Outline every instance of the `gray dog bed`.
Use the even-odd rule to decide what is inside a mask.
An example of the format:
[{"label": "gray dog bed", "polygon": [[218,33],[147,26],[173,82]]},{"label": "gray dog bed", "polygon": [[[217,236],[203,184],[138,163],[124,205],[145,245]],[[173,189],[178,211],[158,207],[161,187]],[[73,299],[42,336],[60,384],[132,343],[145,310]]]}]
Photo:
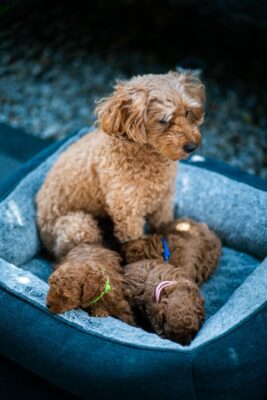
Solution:
[{"label": "gray dog bed", "polygon": [[74,310],[58,316],[51,315],[45,306],[45,299],[48,288],[47,279],[52,270],[51,263],[40,255],[41,245],[35,221],[35,196],[48,171],[60,152],[89,129],[84,129],[56,149],[52,149],[33,161],[2,190],[2,201],[0,205],[0,279],[1,317],[0,352],[48,380],[83,398],[108,399],[136,399],[149,398],[178,399],[215,399],[221,396],[225,399],[261,398],[267,389],[265,374],[267,370],[267,336],[266,332],[267,278],[267,227],[267,183],[226,166],[195,155],[189,163],[181,163],[177,180],[176,213],[180,216],[185,216],[208,223],[222,239],[224,245],[220,263],[215,273],[202,287],[206,308],[205,323],[191,344],[185,347],[142,330],[127,325],[113,318],[93,318],[81,310]]}]

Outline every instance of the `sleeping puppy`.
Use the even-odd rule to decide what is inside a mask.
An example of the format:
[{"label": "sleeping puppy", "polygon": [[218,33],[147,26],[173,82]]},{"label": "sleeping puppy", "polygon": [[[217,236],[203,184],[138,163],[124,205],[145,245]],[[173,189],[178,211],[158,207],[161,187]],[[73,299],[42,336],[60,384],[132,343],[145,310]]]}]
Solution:
[{"label": "sleeping puppy", "polygon": [[140,319],[144,321],[147,327],[149,327],[160,336],[177,342],[184,345],[188,345],[200,328],[204,318],[204,301],[197,285],[193,279],[185,273],[171,265],[159,260],[143,260],[125,265],[125,291],[126,297],[132,308],[136,312]]},{"label": "sleeping puppy", "polygon": [[96,109],[99,127],[92,133],[85,135],[60,155],[48,175],[36,198],[37,210],[37,221],[44,246],[57,258],[64,256],[73,248],[83,243],[94,243],[101,242],[101,233],[98,226],[98,218],[108,216],[113,220],[115,235],[121,243],[142,237],[145,219],[155,230],[173,220],[173,194],[178,160],[187,158],[189,154],[197,148],[201,140],[199,126],[203,122],[205,97],[204,86],[196,75],[189,71],[156,75],[152,74],[134,77],[128,81],[119,82],[110,96],[101,100]]},{"label": "sleeping puppy", "polygon": [[[184,218],[176,220],[162,228],[162,234],[154,234],[123,244],[121,251],[124,258],[127,263],[145,259],[156,259],[166,261],[188,275],[199,285],[208,278],[214,271],[219,261],[221,250],[221,242],[217,235],[204,223],[198,223],[190,219]],[[169,253],[167,260],[164,255],[166,248]]]},{"label": "sleeping puppy", "polygon": [[[60,263],[56,265],[56,269],[50,277],[49,282],[50,287],[48,292],[46,301],[49,311],[53,313],[62,313],[72,309],[81,308],[85,310],[92,316],[103,317],[112,316],[118,318],[127,323],[135,325],[134,317],[129,304],[125,298],[124,289],[124,278],[120,264],[120,256],[115,252],[104,248],[100,245],[95,245],[83,244],[71,250]],[[105,263],[101,262],[104,258]]]},{"label": "sleeping puppy", "polygon": [[124,244],[121,250],[127,263],[125,270],[125,276],[126,296],[133,309],[137,310],[138,315],[148,320],[153,330],[160,335],[183,344],[189,344],[201,326],[204,318],[204,302],[198,286],[213,273],[219,261],[221,246],[220,239],[206,225],[184,218],[175,221],[163,229],[163,235],[156,234]]}]

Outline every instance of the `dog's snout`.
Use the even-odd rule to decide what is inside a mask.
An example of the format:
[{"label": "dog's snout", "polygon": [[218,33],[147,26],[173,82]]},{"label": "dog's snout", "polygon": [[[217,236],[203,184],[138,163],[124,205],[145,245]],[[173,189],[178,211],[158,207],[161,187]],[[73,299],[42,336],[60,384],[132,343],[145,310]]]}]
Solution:
[{"label": "dog's snout", "polygon": [[46,307],[49,309],[51,306],[51,304],[46,303]]},{"label": "dog's snout", "polygon": [[187,143],[186,146],[185,144],[183,148],[185,152],[190,153],[194,151],[198,147],[196,143],[192,142]]}]

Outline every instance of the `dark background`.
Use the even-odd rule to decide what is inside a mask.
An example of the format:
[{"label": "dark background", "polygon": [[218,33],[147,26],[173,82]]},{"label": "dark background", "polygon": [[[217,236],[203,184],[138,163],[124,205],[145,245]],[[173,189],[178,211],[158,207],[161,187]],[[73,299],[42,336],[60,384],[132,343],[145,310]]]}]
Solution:
[{"label": "dark background", "polygon": [[95,100],[111,91],[116,78],[127,78],[135,74],[150,72],[165,72],[178,66],[202,69],[208,96],[206,122],[203,128],[203,143],[200,154],[221,159],[267,179],[266,152],[267,148],[266,87],[267,10],[266,1],[236,0],[215,0],[211,1],[181,0],[171,1],[103,0],[93,2],[27,1],[2,1],[0,8],[0,121],[23,128],[28,132],[42,138],[59,138],[82,126],[91,124],[94,119],[93,111]]}]

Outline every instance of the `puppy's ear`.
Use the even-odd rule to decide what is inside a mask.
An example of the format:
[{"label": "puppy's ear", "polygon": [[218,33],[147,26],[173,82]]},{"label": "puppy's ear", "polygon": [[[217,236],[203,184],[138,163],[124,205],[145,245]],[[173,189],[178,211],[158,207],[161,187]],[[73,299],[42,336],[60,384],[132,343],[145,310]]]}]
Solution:
[{"label": "puppy's ear", "polygon": [[84,283],[83,287],[82,300],[82,307],[88,307],[93,300],[99,295],[101,294],[104,289],[105,285],[105,281],[104,277],[102,273],[98,273],[100,274],[89,275]]},{"label": "puppy's ear", "polygon": [[57,295],[61,295],[62,293],[62,288],[58,276],[57,278],[57,273],[56,271],[49,277],[48,282],[49,284],[51,289],[55,290],[55,291]]},{"label": "puppy's ear", "polygon": [[145,126],[147,111],[147,94],[144,88],[138,87],[128,82],[124,83],[123,82],[116,85],[114,93],[110,96],[101,100],[96,108],[96,111],[101,129],[107,134],[119,137],[120,136],[126,134],[130,140],[141,144],[146,143],[146,135]]}]

